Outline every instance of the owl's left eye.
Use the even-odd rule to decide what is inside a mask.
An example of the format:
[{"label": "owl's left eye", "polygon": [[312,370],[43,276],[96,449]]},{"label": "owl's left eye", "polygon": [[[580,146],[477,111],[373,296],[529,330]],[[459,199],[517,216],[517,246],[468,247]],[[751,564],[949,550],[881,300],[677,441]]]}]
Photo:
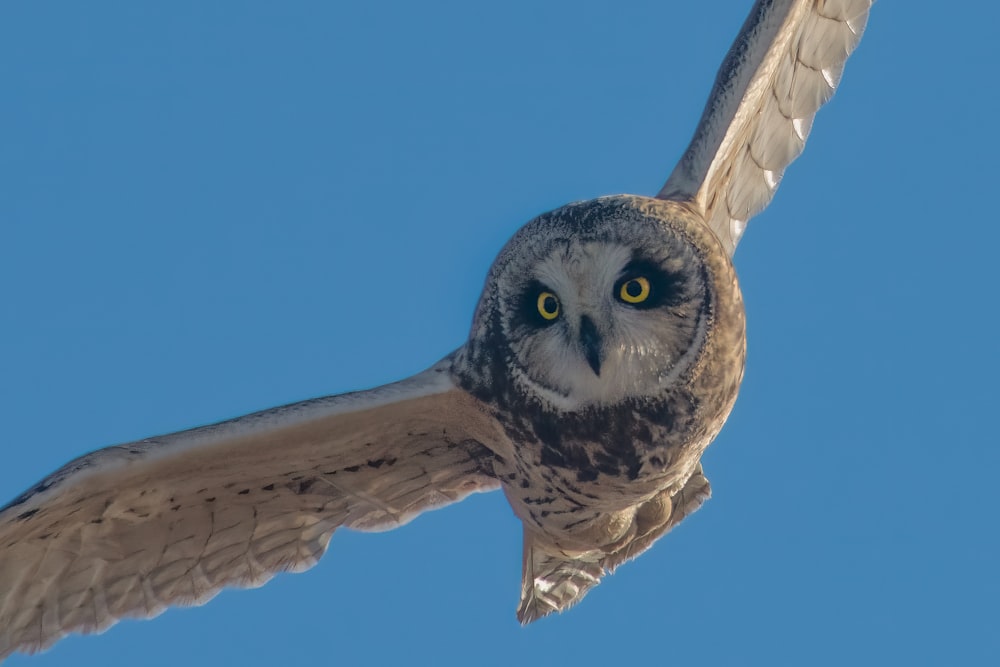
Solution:
[{"label": "owl's left eye", "polygon": [[644,302],[649,298],[651,290],[650,282],[646,277],[640,276],[623,281],[618,290],[618,296],[623,302],[631,304],[638,304]]}]

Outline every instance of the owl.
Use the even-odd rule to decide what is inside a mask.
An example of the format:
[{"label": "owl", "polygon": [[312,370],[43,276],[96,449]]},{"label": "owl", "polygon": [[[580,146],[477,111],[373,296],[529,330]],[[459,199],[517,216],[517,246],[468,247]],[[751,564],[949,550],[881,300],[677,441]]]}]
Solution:
[{"label": "owl", "polygon": [[100,449],[67,464],[0,509],[0,657],[44,649],[66,634],[99,632],[123,617],[153,617],[169,606],[203,604],[227,586],[259,586],[279,572],[305,570],[318,563],[336,529],[387,530],[476,492],[501,489],[523,527],[523,576],[517,618],[525,624],[574,604],[615,567],[643,552],[709,498],[710,486],[699,459],[732,410],[744,371],[745,313],[731,257],[748,221],[769,203],[787,166],[801,152],[818,108],[830,98],[866,23],[871,0],[758,0],[724,61],[693,139],[657,196],[616,195],[568,205],[530,220],[501,250],[487,276],[466,344],[427,370],[395,384],[287,405],[203,427]]}]

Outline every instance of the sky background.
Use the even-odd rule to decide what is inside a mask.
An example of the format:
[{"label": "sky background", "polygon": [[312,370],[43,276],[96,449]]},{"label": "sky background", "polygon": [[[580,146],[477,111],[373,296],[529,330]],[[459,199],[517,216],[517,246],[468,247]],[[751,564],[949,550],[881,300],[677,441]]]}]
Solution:
[{"label": "sky background", "polygon": [[[608,193],[655,194],[690,138],[719,64],[749,9],[750,0],[699,2],[172,2],[4,3],[0,9],[0,420],[0,503],[84,451],[316,396],[375,386],[420,371],[463,343],[488,264],[517,227],[544,210]],[[259,591],[224,593],[203,608],[170,611],[152,622],[123,622],[100,637],[69,638],[41,657],[9,659],[9,665],[356,665],[753,664],[997,664],[1000,660],[997,391],[997,77],[999,4],[980,2],[947,11],[938,1],[879,2],[835,100],[820,112],[805,153],[789,170],[772,206],[751,224],[735,256],[748,311],[749,360],[741,395],[728,424],[703,459],[715,498],[644,556],[624,566],[570,612],[522,630],[514,619],[520,576],[521,530],[500,493],[478,496],[385,534],[337,533],[325,559],[309,574],[280,576]]]}]

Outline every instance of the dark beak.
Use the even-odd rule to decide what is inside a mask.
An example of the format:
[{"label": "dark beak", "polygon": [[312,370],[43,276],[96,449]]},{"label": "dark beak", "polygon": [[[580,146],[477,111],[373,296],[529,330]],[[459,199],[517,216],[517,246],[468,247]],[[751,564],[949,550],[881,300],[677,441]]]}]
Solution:
[{"label": "dark beak", "polygon": [[593,321],[587,316],[582,316],[580,324],[580,340],[584,355],[595,375],[600,376],[601,365],[604,357],[602,342],[601,338]]}]

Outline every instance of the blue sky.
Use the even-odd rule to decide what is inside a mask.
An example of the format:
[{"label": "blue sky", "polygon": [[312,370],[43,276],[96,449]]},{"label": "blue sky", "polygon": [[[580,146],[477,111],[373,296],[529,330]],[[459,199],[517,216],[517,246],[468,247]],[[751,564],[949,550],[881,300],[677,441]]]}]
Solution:
[{"label": "blue sky", "polygon": [[[508,237],[530,217],[568,202],[616,192],[655,194],[691,135],[717,68],[751,2],[523,2],[465,2],[6,3],[0,11],[3,149],[0,153],[0,412],[4,425],[0,496],[12,497],[70,458],[97,447],[188,427],[295,400],[378,385],[420,371],[462,343],[489,263]],[[978,2],[959,12],[915,0],[879,3],[834,101],[819,114],[805,155],[790,168],[771,208],[752,222],[735,257],[749,313],[749,357],[745,382],[730,421],[704,459],[715,498],[649,553],[618,570],[571,612],[522,630],[513,619],[520,577],[520,528],[500,494],[481,495],[386,534],[338,533],[320,566],[249,592],[227,592],[202,608],[170,611],[152,622],[124,622],[100,637],[69,638],[41,657],[10,659],[15,665],[421,664],[607,664],[624,660],[662,664],[989,664],[1000,660],[997,507],[997,347],[996,80],[998,7]]]}]

